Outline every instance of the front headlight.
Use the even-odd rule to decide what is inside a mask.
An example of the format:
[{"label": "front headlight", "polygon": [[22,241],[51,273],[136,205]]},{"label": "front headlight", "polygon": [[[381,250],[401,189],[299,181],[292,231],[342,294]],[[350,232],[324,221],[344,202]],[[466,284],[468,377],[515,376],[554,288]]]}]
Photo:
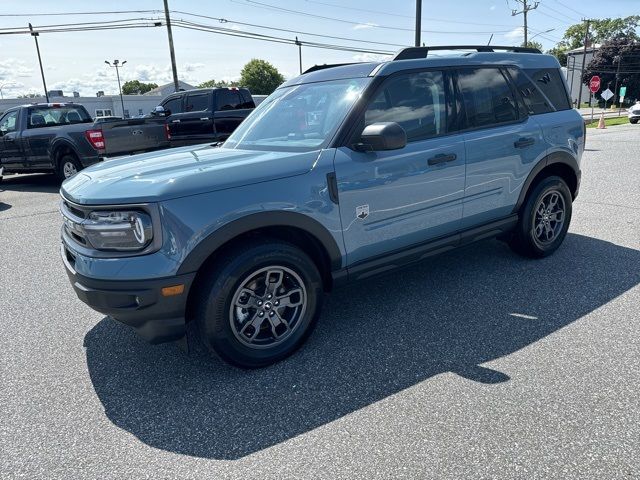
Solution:
[{"label": "front headlight", "polygon": [[146,213],[134,210],[128,211],[118,211],[98,210],[90,213],[88,217],[82,224],[86,240],[94,249],[103,250],[134,251],[143,249],[149,245],[153,238],[153,225],[151,217]]}]

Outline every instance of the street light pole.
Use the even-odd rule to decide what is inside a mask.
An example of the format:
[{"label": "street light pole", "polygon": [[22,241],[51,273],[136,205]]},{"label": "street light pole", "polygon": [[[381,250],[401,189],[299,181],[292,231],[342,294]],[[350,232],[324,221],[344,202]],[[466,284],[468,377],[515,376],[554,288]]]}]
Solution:
[{"label": "street light pole", "polygon": [[39,63],[45,94],[46,101],[49,103],[49,97],[45,79],[39,47],[38,40],[39,33],[33,31],[32,23],[28,23],[31,34],[34,38],[38,57]]},{"label": "street light pole", "polygon": [[173,39],[171,26],[170,13],[168,4],[168,0],[164,0],[165,19],[166,23],[168,38],[173,79],[175,92],[178,92],[180,88],[178,78]]},{"label": "street light pole", "polygon": [[122,91],[120,79],[119,74],[119,68],[122,68],[127,62],[126,60],[121,63],[120,64],[119,60],[115,59],[112,65],[109,61],[105,60],[105,63],[109,65],[110,67],[114,67],[116,70],[119,89],[119,93],[121,101],[122,111],[122,115],[124,119],[125,117],[125,111]]}]

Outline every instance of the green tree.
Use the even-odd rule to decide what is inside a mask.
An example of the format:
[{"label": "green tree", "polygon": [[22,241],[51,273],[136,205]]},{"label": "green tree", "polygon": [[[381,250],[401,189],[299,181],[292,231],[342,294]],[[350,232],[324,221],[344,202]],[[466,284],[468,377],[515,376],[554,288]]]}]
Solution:
[{"label": "green tree", "polygon": [[546,53],[554,56],[558,59],[559,63],[563,66],[567,66],[567,52],[570,48],[567,46],[562,44],[558,44],[553,48],[547,51]]},{"label": "green tree", "polygon": [[137,80],[131,80],[126,82],[122,86],[122,93],[125,95],[138,95],[146,93],[153,89],[159,86],[155,83],[144,83]]},{"label": "green tree", "polygon": [[244,66],[241,72],[241,77],[239,83],[242,87],[246,87],[254,94],[261,94],[268,95],[272,93],[279,85],[283,83],[285,79],[273,65],[266,61],[258,59],[252,59]]},{"label": "green tree", "polygon": [[598,75],[601,79],[601,92],[607,88],[613,91],[616,87],[616,78],[618,70],[617,87],[618,91],[614,92],[615,96],[611,101],[616,101],[620,86],[627,86],[626,97],[630,99],[640,98],[640,70],[636,67],[640,53],[640,42],[635,41],[632,36],[621,35],[603,43],[601,47],[595,54],[592,60],[588,65],[582,79],[585,85],[593,75]]},{"label": "green tree", "polygon": [[[640,24],[640,15],[634,15],[622,18],[608,18],[590,21],[588,44],[601,43],[614,37],[625,36],[629,37],[633,40],[640,40],[636,30]],[[573,25],[566,30],[563,39],[562,44],[570,49],[575,49],[584,45],[586,26],[586,22]]]},{"label": "green tree", "polygon": [[231,87],[238,86],[238,82],[234,80],[230,81],[221,80],[217,81],[214,79],[213,79],[200,83],[196,88],[204,88]]},{"label": "green tree", "polygon": [[523,44],[523,46],[530,48],[535,48],[541,51],[543,50],[543,46],[540,42],[532,41],[528,41],[525,46],[524,41]]}]

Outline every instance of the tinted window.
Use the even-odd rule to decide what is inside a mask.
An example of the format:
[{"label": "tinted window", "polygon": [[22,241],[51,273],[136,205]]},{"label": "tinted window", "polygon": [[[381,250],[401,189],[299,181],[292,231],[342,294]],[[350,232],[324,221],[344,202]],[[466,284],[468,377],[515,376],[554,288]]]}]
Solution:
[{"label": "tinted window", "polygon": [[80,107],[35,107],[28,110],[28,120],[27,124],[28,128],[38,128],[50,126],[63,125],[89,122],[93,121],[84,108]]},{"label": "tinted window", "polygon": [[206,94],[192,94],[188,95],[187,99],[186,112],[197,111],[204,111],[209,109],[209,94],[205,93]]},{"label": "tinted window", "polygon": [[182,98],[180,97],[174,97],[176,98],[172,98],[165,102],[162,106],[164,107],[165,111],[169,111],[171,115],[172,114],[182,113]]},{"label": "tinted window", "polygon": [[558,69],[525,69],[525,72],[542,92],[557,110],[566,110],[571,108],[571,107],[562,76]]},{"label": "tinted window", "polygon": [[479,68],[475,69],[460,69],[458,77],[458,83],[463,99],[467,128],[476,128],[505,123],[517,120],[517,106],[508,82],[502,72],[496,68]]},{"label": "tinted window", "polygon": [[243,108],[239,106],[243,103],[237,90],[229,90],[223,89],[217,91],[218,106],[218,110],[231,110],[241,108]]},{"label": "tinted window", "polygon": [[0,119],[0,130],[4,133],[11,132],[16,130],[16,123],[17,115],[18,111],[14,111],[6,114]]},{"label": "tinted window", "polygon": [[390,79],[374,97],[371,101],[365,113],[365,126],[380,122],[395,122],[402,126],[406,132],[408,141],[414,141],[440,135],[446,132],[447,116],[447,111],[443,76],[441,72],[423,72],[419,73],[406,74]]}]

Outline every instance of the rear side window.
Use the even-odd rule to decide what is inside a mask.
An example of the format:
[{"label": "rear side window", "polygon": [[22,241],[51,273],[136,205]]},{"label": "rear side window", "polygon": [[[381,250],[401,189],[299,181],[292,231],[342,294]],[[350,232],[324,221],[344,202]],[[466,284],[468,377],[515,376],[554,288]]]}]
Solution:
[{"label": "rear side window", "polygon": [[531,79],[537,88],[539,88],[556,110],[566,110],[571,109],[570,103],[562,76],[559,70],[551,68],[552,69],[525,69],[524,71]]},{"label": "rear side window", "polygon": [[466,120],[466,128],[479,128],[508,123],[516,121],[518,117],[517,104],[510,86],[502,71],[497,68],[469,68],[458,70],[458,84],[462,97]]},{"label": "rear side window", "polygon": [[230,110],[242,108],[244,107],[239,106],[243,103],[237,90],[232,90],[222,89],[217,91],[218,105],[218,110]]},{"label": "rear side window", "polygon": [[365,127],[371,124],[381,122],[395,122],[402,126],[406,133],[408,142],[420,140],[441,135],[446,133],[447,117],[447,107],[445,97],[445,85],[442,72],[438,71],[402,74],[387,81],[372,99],[365,112]]},{"label": "rear side window", "polygon": [[27,128],[39,128],[51,126],[64,125],[81,123],[94,122],[84,108],[79,107],[36,107],[28,109],[28,115]]},{"label": "rear side window", "polygon": [[182,113],[182,98],[180,97],[177,97],[170,99],[167,101],[162,105],[165,110],[170,112],[170,114],[175,114]]},{"label": "rear side window", "polygon": [[209,96],[208,92],[203,94],[189,94],[187,97],[186,107],[185,112],[199,111],[207,111],[210,107]]},{"label": "rear side window", "polygon": [[530,114],[541,114],[555,111],[551,103],[533,83],[519,68],[509,67],[508,70],[523,101],[527,111]]}]

